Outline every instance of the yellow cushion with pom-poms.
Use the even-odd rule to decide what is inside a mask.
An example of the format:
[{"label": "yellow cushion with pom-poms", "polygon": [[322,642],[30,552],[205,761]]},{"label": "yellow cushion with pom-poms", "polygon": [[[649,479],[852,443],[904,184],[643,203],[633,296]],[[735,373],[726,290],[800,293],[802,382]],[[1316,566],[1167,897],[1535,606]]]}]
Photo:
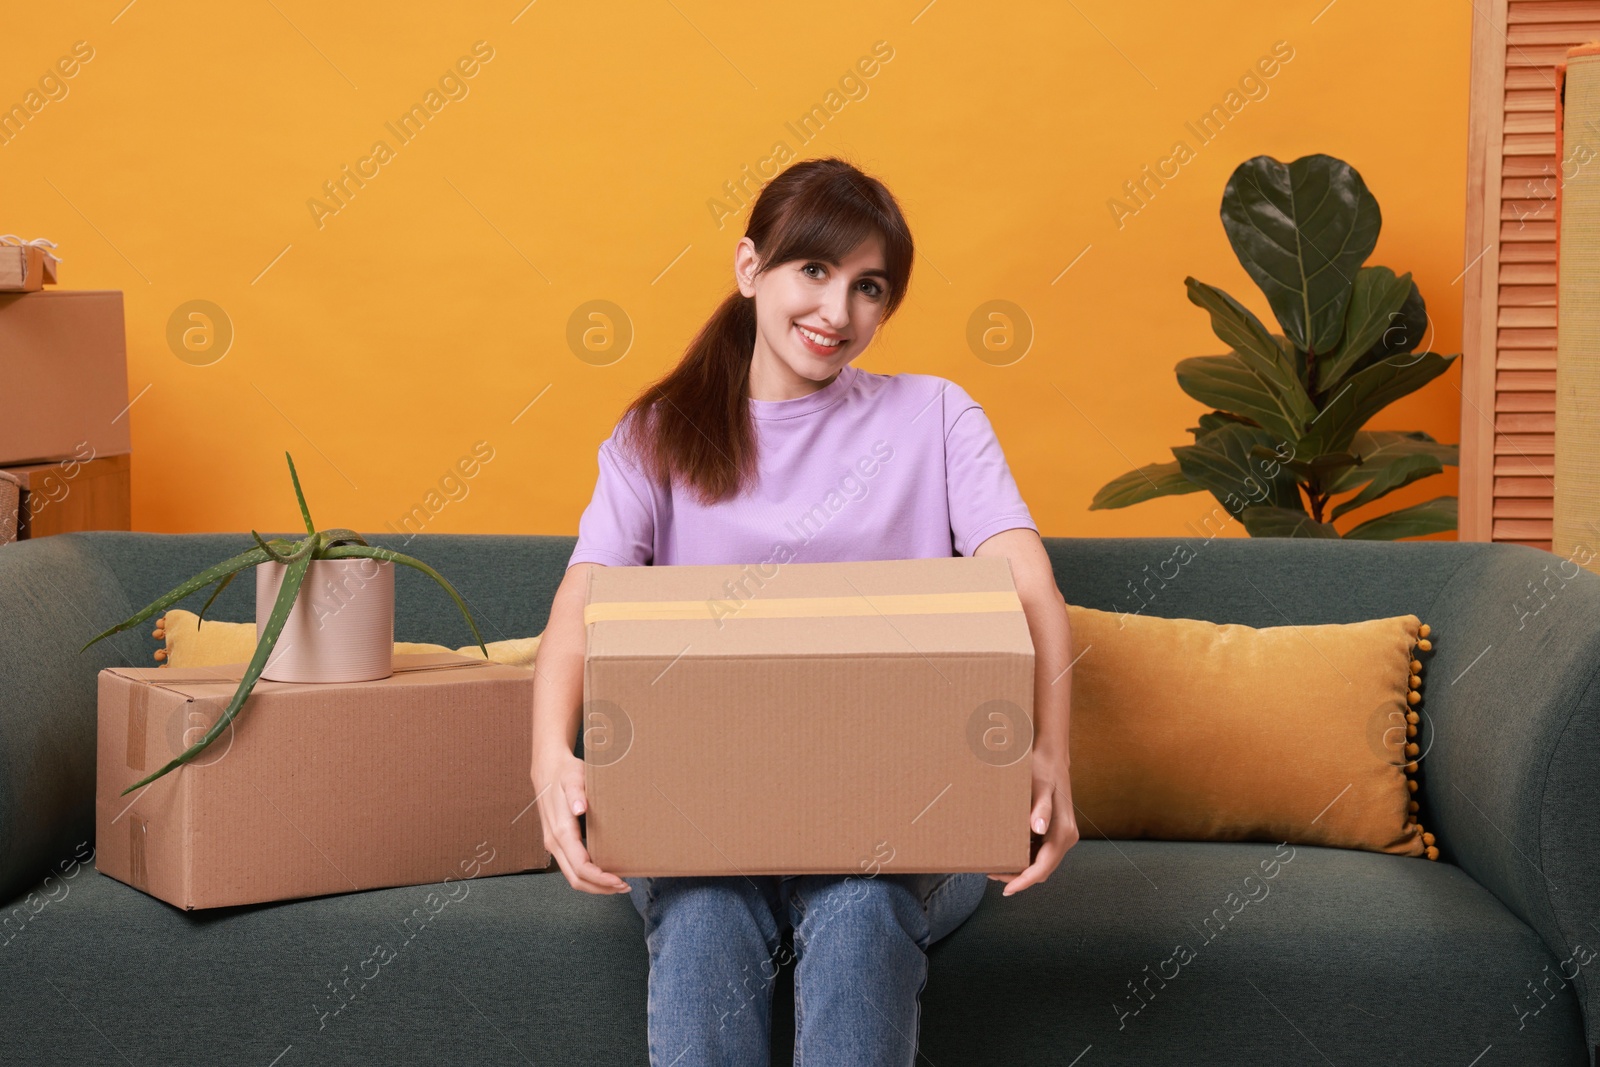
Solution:
[{"label": "yellow cushion with pom-poms", "polygon": [[1420,857],[1433,847],[1412,815],[1418,814],[1423,732],[1407,713],[1422,704],[1423,655],[1433,647],[1414,614],[1345,624],[1259,627],[1090,609],[1067,604],[1074,651],[1070,724],[1074,805],[1082,812],[1077,823],[1084,838],[1293,842]]},{"label": "yellow cushion with pom-poms", "polygon": [[[157,620],[152,636],[165,642],[153,655],[159,665],[179,668],[200,667],[249,662],[256,649],[256,628],[254,623],[227,622],[209,619],[200,620],[194,612],[173,608]],[[532,669],[541,635],[486,643],[489,661]],[[440,644],[414,642],[394,642],[395,654],[451,652],[483,659],[484,654],[475,643],[455,650]]]}]

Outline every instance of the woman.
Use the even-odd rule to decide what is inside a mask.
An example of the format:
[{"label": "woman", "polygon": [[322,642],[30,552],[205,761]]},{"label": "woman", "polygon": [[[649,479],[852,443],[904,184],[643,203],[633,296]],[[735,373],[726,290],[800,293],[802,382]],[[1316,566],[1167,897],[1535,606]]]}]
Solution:
[{"label": "woman", "polygon": [[584,763],[574,755],[582,697],[584,576],[589,566],[864,560],[1004,554],[1009,557],[1037,654],[1031,823],[1037,857],[1020,875],[1000,877],[1006,896],[1045,879],[1079,838],[1071,803],[1068,744],[1070,638],[1065,607],[1045,551],[984,412],[958,384],[926,374],[879,375],[851,366],[906,294],[914,247],[898,205],[882,184],[840,159],[793,164],[762,188],[735,256],[736,291],[723,301],[674,370],[639,394],[599,450],[599,477],[537,655],[532,774],[546,843],[572,887],[591,893],[629,893],[644,921],[650,960],[648,1033],[652,1064],[767,1064],[769,1057],[770,991],[785,925],[794,927],[796,1064],[912,1064],[930,945],[959,925],[982,901],[983,873],[622,878],[597,868],[584,847],[576,818],[586,809]]}]

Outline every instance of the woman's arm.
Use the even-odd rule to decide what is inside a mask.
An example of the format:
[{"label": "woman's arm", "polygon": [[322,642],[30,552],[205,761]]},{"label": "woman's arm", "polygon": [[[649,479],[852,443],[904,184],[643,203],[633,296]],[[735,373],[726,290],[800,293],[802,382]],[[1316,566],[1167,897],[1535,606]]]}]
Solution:
[{"label": "woman's arm", "polygon": [[1007,882],[1004,896],[1045,880],[1080,837],[1071,798],[1069,739],[1071,682],[1068,668],[1073,661],[1072,642],[1065,601],[1056,584],[1050,559],[1038,533],[1029,528],[1015,528],[990,536],[973,552],[973,556],[1007,556],[1035,647],[1036,671],[1034,710],[1033,795],[1029,829],[1044,836],[1031,865],[1013,878],[990,874],[992,880]]},{"label": "woman's arm", "polygon": [[580,563],[569,567],[553,600],[550,617],[536,653],[531,776],[543,830],[544,847],[552,853],[572,887],[595,894],[629,891],[628,883],[593,864],[581,839],[577,816],[587,809],[585,765],[573,752],[581,722],[586,635],[583,617],[588,570],[598,564]]}]

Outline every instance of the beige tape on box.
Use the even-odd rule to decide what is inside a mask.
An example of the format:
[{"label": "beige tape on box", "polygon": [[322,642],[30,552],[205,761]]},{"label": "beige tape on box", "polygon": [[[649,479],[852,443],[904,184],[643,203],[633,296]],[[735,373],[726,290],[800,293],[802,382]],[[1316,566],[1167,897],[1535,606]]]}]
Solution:
[{"label": "beige tape on box", "polygon": [[130,692],[126,737],[126,761],[129,768],[141,772],[144,768],[147,736],[149,688],[142,685],[135,685]]},{"label": "beige tape on box", "polygon": [[584,608],[585,625],[601,621],[718,619],[736,615],[743,618],[778,618],[1009,612],[1022,611],[1020,600],[1014,591],[975,591],[971,592],[831,597],[795,597],[745,601],[713,600],[610,602],[591,603]]}]

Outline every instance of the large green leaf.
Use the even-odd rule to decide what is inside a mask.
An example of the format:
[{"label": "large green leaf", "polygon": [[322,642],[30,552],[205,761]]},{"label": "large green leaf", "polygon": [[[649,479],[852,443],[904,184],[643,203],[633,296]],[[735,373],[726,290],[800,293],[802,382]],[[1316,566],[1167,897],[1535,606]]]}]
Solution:
[{"label": "large green leaf", "polygon": [[1261,445],[1256,445],[1251,448],[1251,456],[1270,462],[1275,461],[1287,466],[1302,482],[1323,486],[1347,468],[1357,465],[1361,460],[1353,453],[1330,453],[1314,457],[1308,461],[1296,458],[1284,459],[1280,453]]},{"label": "large green leaf", "polygon": [[311,549],[298,556],[286,569],[272,610],[253,654],[229,703],[222,714],[206,733],[188,749],[156,771],[127,787],[120,795],[124,795],[157,779],[193,759],[216,739],[232,722],[242,708],[276,644],[311,563],[316,556],[318,537],[313,533]]},{"label": "large green leaf", "polygon": [[1443,465],[1437,457],[1423,453],[1393,453],[1364,465],[1372,468],[1372,478],[1358,495],[1335,506],[1329,515],[1329,519],[1336,519],[1414,481],[1443,472]]},{"label": "large green leaf", "polygon": [[1378,342],[1358,361],[1353,369],[1360,369],[1390,355],[1415,351],[1426,340],[1430,322],[1425,303],[1414,279],[1410,291],[1397,315],[1393,316],[1388,326],[1382,333]]},{"label": "large green leaf", "polygon": [[1126,473],[1110,481],[1098,491],[1090,505],[1090,510],[1119,508],[1167,495],[1176,495],[1202,491],[1203,487],[1190,481],[1182,474],[1176,461],[1153,463]]},{"label": "large green leaf", "polygon": [[1344,534],[1346,539],[1391,540],[1453,530],[1457,528],[1457,497],[1444,496],[1394,511],[1362,523]]},{"label": "large green leaf", "polygon": [[1338,345],[1357,270],[1374,249],[1381,225],[1380,207],[1357,172],[1341,159],[1316,153],[1284,164],[1265,154],[1243,162],[1232,174],[1224,191],[1220,217],[1240,263],[1266,295],[1287,337],[1298,347],[1318,354],[1332,351]]},{"label": "large green leaf", "polygon": [[[1386,332],[1394,325],[1414,287],[1409,272],[1397,277],[1387,266],[1362,267],[1356,276],[1341,339],[1337,348],[1316,361],[1317,389],[1324,395],[1331,393],[1355,367],[1359,360],[1382,341]],[[1420,336],[1411,340],[1414,347]],[[1402,326],[1400,332],[1403,337],[1406,332]]]},{"label": "large green leaf", "polygon": [[1251,421],[1227,411],[1214,410],[1201,415],[1198,419],[1198,425],[1187,429],[1193,438],[1197,441],[1207,433],[1231,422],[1253,425]]},{"label": "large green leaf", "polygon": [[1184,392],[1199,401],[1250,418],[1274,435],[1273,444],[1296,441],[1303,433],[1314,412],[1301,419],[1299,410],[1287,403],[1270,382],[1235,352],[1226,355],[1191,357],[1179,361],[1176,367],[1177,382]]},{"label": "large green leaf", "polygon": [[1246,508],[1240,513],[1240,517],[1251,537],[1302,537],[1339,539],[1340,535],[1331,524],[1318,522],[1303,510],[1292,508],[1258,506]]},{"label": "large green leaf", "polygon": [[1356,432],[1351,448],[1362,460],[1362,465],[1345,470],[1327,488],[1327,492],[1334,495],[1353,490],[1372,479],[1391,456],[1418,454],[1432,456],[1445,466],[1459,465],[1459,445],[1438,443],[1431,435],[1421,431],[1363,431]]},{"label": "large green leaf", "polygon": [[1225,292],[1190,277],[1185,279],[1187,295],[1191,302],[1209,312],[1213,331],[1256,376],[1275,397],[1278,406],[1302,427],[1315,415],[1316,409],[1299,376],[1291,355],[1254,315]]},{"label": "large green leaf", "polygon": [[1270,431],[1231,422],[1207,434],[1193,445],[1174,446],[1172,450],[1184,475],[1210,492],[1232,513],[1237,514],[1242,508],[1258,504],[1290,508],[1300,506],[1299,490],[1292,474],[1280,465],[1274,476],[1267,476],[1272,464],[1251,457],[1251,446],[1260,444],[1272,448],[1282,443]]},{"label": "large green leaf", "polygon": [[1420,354],[1396,354],[1353,374],[1324,406],[1305,434],[1296,444],[1296,455],[1349,451],[1357,431],[1375,414],[1393,401],[1414,391],[1445,372],[1458,356],[1443,356],[1426,351]]}]

